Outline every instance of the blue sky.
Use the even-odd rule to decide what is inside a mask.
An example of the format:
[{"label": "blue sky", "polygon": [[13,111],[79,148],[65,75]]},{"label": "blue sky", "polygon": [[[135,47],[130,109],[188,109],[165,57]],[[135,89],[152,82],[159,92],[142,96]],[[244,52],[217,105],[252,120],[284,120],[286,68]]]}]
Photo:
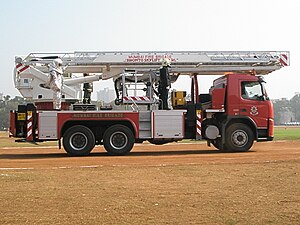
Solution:
[{"label": "blue sky", "polygon": [[[172,0],[153,0],[149,1],[141,0],[112,0],[108,1],[92,0],[42,0],[1,0],[0,17],[1,36],[0,34],[1,86],[0,92],[14,96],[20,94],[14,87],[12,79],[12,72],[14,65],[14,57],[18,55],[27,55],[32,52],[70,52],[84,50],[98,51],[131,50],[213,50],[287,50],[291,51],[291,66],[282,69],[266,76],[268,92],[271,98],[292,97],[295,92],[300,92],[300,30],[299,21],[300,3],[296,1],[262,0],[226,0],[184,0],[180,1]],[[200,88],[202,92],[207,91],[211,84],[212,78],[200,78]],[[174,85],[180,89],[189,88],[190,84],[186,79]],[[109,84],[100,82],[96,86],[102,89]]]}]

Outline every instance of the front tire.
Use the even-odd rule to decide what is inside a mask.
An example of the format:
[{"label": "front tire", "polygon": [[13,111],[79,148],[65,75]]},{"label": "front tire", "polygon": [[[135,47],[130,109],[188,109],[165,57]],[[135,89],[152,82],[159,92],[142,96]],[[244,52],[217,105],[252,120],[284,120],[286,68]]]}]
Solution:
[{"label": "front tire", "polygon": [[127,127],[122,125],[115,125],[113,126],[108,128],[105,132],[103,138],[103,143],[105,148],[109,155],[124,155],[130,152],[133,147],[135,139],[134,138],[133,132]]},{"label": "front tire", "polygon": [[80,125],[75,125],[77,126],[73,126],[66,130],[66,131],[63,136],[63,145],[66,152],[71,156],[84,156],[88,155],[95,146],[95,139],[94,135],[90,129],[84,126]]},{"label": "front tire", "polygon": [[247,125],[241,123],[237,123],[229,126],[226,130],[226,137],[225,135],[226,141],[226,145],[229,151],[240,152],[245,152],[249,150],[252,146],[254,141],[254,135],[252,131]]}]

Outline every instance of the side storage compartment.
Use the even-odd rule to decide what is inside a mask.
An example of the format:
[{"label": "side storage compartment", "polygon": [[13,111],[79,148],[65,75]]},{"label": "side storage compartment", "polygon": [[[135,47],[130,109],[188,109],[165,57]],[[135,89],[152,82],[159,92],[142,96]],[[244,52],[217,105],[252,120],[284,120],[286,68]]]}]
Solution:
[{"label": "side storage compartment", "polygon": [[56,140],[57,138],[57,112],[49,111],[41,111],[39,112],[38,129],[38,136],[39,140]]},{"label": "side storage compartment", "polygon": [[170,138],[177,139],[182,139],[184,136],[184,114],[187,110],[156,110],[158,111],[153,111],[153,137],[156,139]]}]

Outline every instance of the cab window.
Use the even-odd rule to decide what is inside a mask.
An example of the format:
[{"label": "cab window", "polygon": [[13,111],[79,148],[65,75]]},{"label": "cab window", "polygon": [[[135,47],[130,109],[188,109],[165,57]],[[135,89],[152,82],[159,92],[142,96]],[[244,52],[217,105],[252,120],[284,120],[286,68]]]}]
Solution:
[{"label": "cab window", "polygon": [[241,92],[242,98],[252,100],[260,100],[263,96],[263,91],[261,84],[258,82],[242,82],[241,85]]}]

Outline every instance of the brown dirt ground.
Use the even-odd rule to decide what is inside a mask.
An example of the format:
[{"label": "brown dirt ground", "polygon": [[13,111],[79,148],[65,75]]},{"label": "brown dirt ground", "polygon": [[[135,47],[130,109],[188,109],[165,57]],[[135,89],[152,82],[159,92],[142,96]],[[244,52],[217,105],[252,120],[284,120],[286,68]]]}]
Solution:
[{"label": "brown dirt ground", "polygon": [[251,151],[244,153],[221,153],[203,143],[197,144],[189,144],[183,143],[155,146],[148,144],[137,144],[128,156],[116,157],[108,156],[101,146],[94,149],[93,153],[87,157],[69,157],[61,150],[52,147],[16,148],[18,147],[0,148],[0,224],[227,224],[299,224],[300,218],[300,141],[282,142],[255,143]]},{"label": "brown dirt ground", "polygon": [[296,159],[300,159],[300,141],[279,141],[273,142],[255,143],[251,150],[245,153],[222,153],[212,147],[208,147],[205,143],[199,141],[199,144],[179,143],[174,143],[163,145],[140,144],[136,144],[134,148],[128,156],[108,156],[102,146],[95,147],[90,156],[84,157],[68,157],[62,148],[61,150],[55,147],[33,147],[35,148],[25,147],[16,148],[14,147],[0,148],[0,168],[55,168],[59,167],[110,166],[123,166],[138,165],[142,166],[159,165],[182,165],[236,163],[254,163],[284,161]]}]

